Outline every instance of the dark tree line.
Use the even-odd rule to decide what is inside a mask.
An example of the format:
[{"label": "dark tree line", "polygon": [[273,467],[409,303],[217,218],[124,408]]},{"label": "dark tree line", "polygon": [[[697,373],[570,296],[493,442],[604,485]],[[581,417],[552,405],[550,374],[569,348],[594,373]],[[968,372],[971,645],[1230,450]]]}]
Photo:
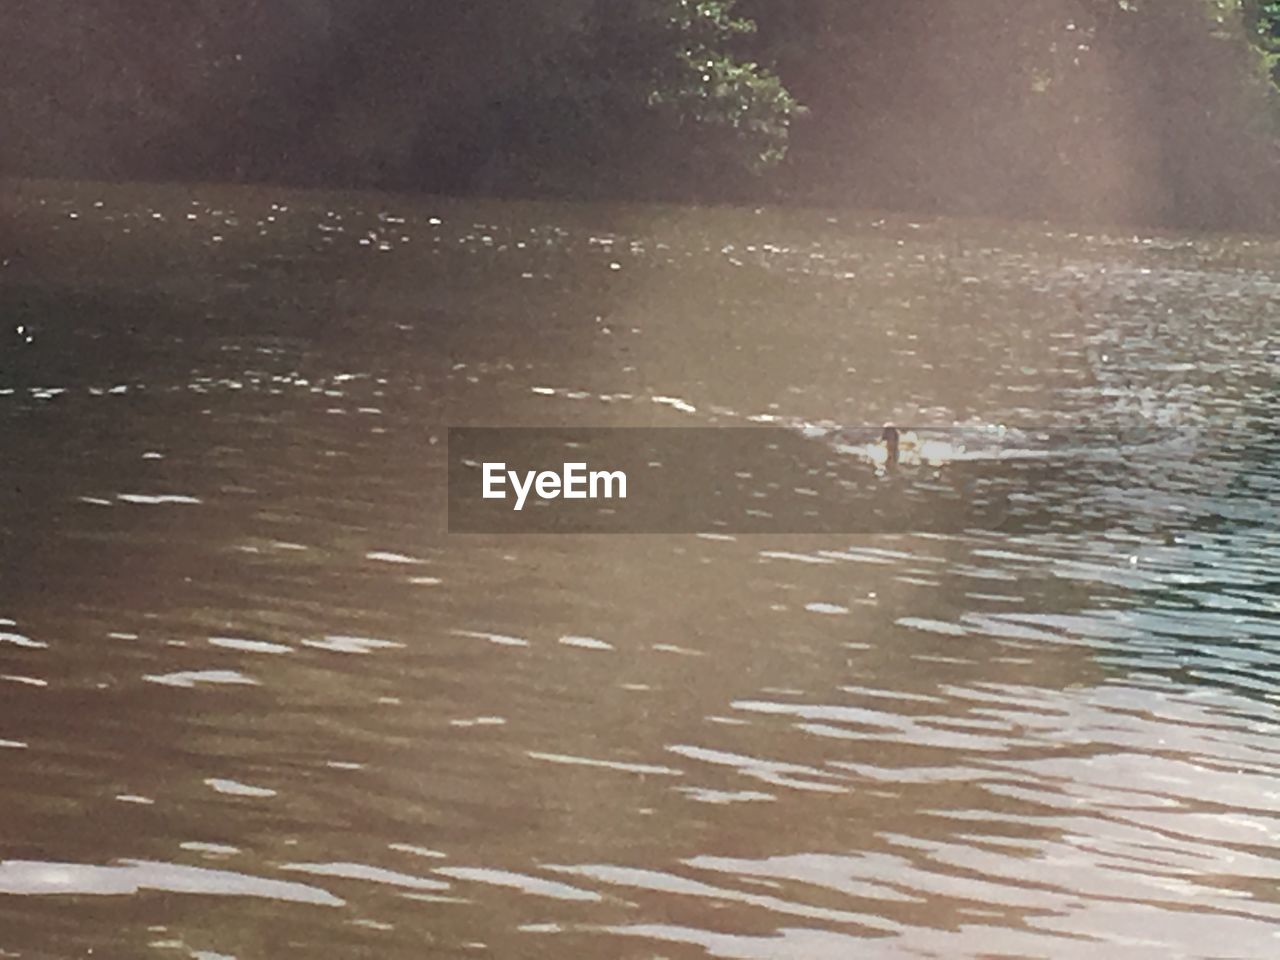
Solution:
[{"label": "dark tree line", "polygon": [[1265,0],[832,0],[488,0],[441,4],[411,0],[214,0],[178,5],[151,0],[10,0],[0,8],[0,173],[70,177],[246,180],[463,192],[819,202],[980,213],[1215,224],[1258,224],[1274,214],[1280,2]]}]

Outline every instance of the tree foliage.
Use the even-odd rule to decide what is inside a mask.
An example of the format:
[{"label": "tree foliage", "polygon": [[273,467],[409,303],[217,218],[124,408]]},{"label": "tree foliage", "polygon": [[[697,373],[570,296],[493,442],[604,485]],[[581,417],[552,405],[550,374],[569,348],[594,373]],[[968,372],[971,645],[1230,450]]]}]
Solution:
[{"label": "tree foliage", "polygon": [[400,0],[217,0],[177,6],[153,0],[8,0],[0,9],[0,172],[69,176],[242,179],[459,191],[735,198],[765,197],[1002,214],[1244,223],[1266,206],[1275,167],[1280,69],[1280,0],[855,0],[470,0],[466,4]]},{"label": "tree foliage", "polygon": [[658,11],[660,46],[675,53],[655,58],[659,65],[652,76],[647,102],[669,112],[680,124],[690,123],[732,136],[748,165],[757,171],[774,165],[785,157],[789,124],[799,106],[777,76],[755,63],[736,59],[729,49],[734,38],[756,32],[755,22],[732,15],[733,0],[671,0]]},{"label": "tree foliage", "polygon": [[787,4],[748,0],[746,10],[759,21],[760,37],[772,39],[779,73],[812,113],[813,122],[798,126],[792,139],[791,188],[854,202],[1015,215],[1063,215],[1080,219],[1157,220],[1204,224],[1257,221],[1270,201],[1266,187],[1274,171],[1274,135],[1267,130],[1268,96],[1254,84],[1254,60],[1240,12],[1209,0],[948,0],[907,11],[893,0],[794,0]]},{"label": "tree foliage", "polygon": [[[579,24],[573,44],[545,59],[535,82],[524,89],[510,125],[524,132],[506,139],[513,144],[554,141],[562,156],[558,169],[573,169],[566,152],[599,168],[615,166],[618,155],[630,156],[647,166],[665,166],[671,175],[667,188],[689,182],[763,171],[780,163],[786,155],[790,124],[802,110],[775,73],[738,55],[737,47],[756,30],[753,21],[733,15],[734,0],[651,0],[628,4],[596,0]],[[530,136],[530,125],[543,128],[538,136]],[[581,180],[582,170],[571,170],[575,179]]]},{"label": "tree foliage", "polygon": [[1260,51],[1264,59],[1264,67],[1271,83],[1280,90],[1280,0],[1244,0],[1242,12],[1245,25],[1251,40]]}]

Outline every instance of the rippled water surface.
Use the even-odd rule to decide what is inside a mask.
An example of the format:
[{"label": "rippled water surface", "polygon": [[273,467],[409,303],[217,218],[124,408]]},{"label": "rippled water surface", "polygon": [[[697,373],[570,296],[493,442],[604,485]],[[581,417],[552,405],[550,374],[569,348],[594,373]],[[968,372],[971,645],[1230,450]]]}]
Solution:
[{"label": "rippled water surface", "polygon": [[[1280,342],[1280,245],[1265,239],[1083,233],[1039,227],[795,212],[537,205],[237,189],[5,184],[0,310],[0,956],[729,958],[966,957],[1266,958],[1280,955]],[[1023,505],[1020,523],[930,533],[503,537],[446,533],[444,444],[448,425],[735,426],[781,423],[828,447],[827,464],[885,483],[941,483],[977,462]],[[879,481],[845,428],[889,420],[945,445]],[[1067,436],[1046,465],[1008,454]]]}]

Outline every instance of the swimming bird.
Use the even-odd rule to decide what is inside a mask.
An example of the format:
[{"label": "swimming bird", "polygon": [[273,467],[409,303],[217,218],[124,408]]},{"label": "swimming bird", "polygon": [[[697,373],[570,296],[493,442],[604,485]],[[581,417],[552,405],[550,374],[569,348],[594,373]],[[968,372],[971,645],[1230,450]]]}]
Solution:
[{"label": "swimming bird", "polygon": [[901,433],[893,424],[885,424],[880,439],[885,444],[886,452],[886,464],[892,466],[898,464],[900,452]]},{"label": "swimming bird", "polygon": [[932,440],[922,440],[915,431],[900,428],[892,424],[886,424],[883,429],[879,438],[879,444],[872,447],[872,459],[882,467],[890,469],[898,465],[906,463],[914,464],[937,463],[951,458],[956,451],[949,443]]},{"label": "swimming bird", "polygon": [[864,428],[832,428],[822,424],[804,424],[809,436],[828,437],[838,451],[856,456],[870,462],[878,472],[904,464],[934,463],[949,459],[954,450],[950,444],[933,440],[922,441],[915,431],[900,428],[887,422],[878,436]]}]

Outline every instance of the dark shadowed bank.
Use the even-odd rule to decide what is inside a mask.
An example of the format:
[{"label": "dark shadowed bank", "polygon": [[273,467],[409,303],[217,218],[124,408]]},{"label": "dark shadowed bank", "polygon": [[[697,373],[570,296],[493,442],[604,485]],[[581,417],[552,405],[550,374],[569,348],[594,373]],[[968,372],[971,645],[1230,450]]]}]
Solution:
[{"label": "dark shadowed bank", "polygon": [[428,2],[413,0],[211,0],[177,6],[152,0],[9,0],[0,10],[0,174],[111,179],[226,180],[507,195],[810,203],[976,214],[1236,227],[1268,227],[1276,221],[1277,122],[1275,53],[1280,49],[1280,4],[1269,0],[940,0],[914,5],[892,0],[579,0]]}]

